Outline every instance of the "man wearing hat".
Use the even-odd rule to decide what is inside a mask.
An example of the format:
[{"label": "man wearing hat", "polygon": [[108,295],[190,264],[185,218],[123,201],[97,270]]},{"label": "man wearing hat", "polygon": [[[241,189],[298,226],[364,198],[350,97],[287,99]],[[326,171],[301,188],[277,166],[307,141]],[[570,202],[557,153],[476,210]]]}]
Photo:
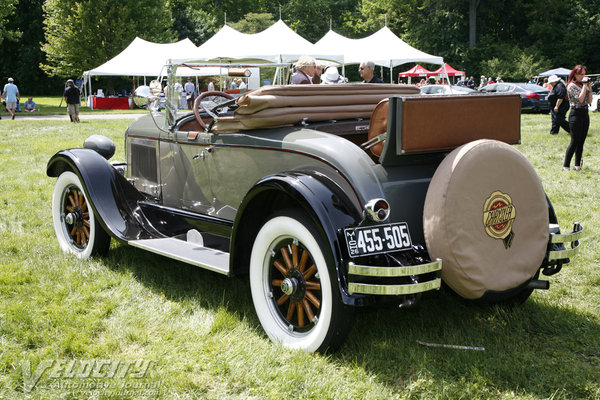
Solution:
[{"label": "man wearing hat", "polygon": [[322,76],[322,83],[327,84],[336,84],[345,83],[345,78],[339,75],[338,69],[335,67],[331,66],[327,68],[325,72]]},{"label": "man wearing hat", "polygon": [[67,110],[72,122],[80,122],[79,118],[80,100],[80,92],[78,88],[74,84],[73,80],[69,79],[67,82],[67,87],[65,90],[63,95],[67,104]]},{"label": "man wearing hat", "polygon": [[4,87],[2,95],[6,102],[6,109],[10,112],[12,121],[15,119],[15,112],[17,103],[20,99],[19,91],[17,87],[13,82],[14,82],[13,78],[8,78],[8,83]]},{"label": "man wearing hat", "polygon": [[569,103],[567,99],[567,93],[566,86],[563,80],[556,75],[552,75],[548,80],[548,83],[553,87],[548,97],[549,102],[550,100],[552,126],[551,127],[550,134],[558,134],[561,126],[568,134],[570,131],[569,124],[566,120],[566,114],[569,109]]}]

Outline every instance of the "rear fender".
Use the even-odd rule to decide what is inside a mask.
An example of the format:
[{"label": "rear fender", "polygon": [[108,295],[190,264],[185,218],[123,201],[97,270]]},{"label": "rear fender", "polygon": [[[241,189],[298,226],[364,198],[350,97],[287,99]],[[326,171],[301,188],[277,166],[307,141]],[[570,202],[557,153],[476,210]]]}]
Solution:
[{"label": "rear fender", "polygon": [[94,212],[105,231],[118,241],[125,242],[132,240],[165,237],[153,228],[141,210],[138,202],[145,200],[145,196],[136,189],[103,157],[95,151],[88,149],[71,149],[58,152],[50,159],[47,165],[47,175],[51,177],[57,177],[65,171],[71,171],[79,177]]},{"label": "rear fender", "polygon": [[346,252],[339,233],[345,227],[358,223],[363,219],[363,215],[352,203],[342,190],[330,181],[305,173],[292,172],[272,175],[264,178],[248,192],[239,209],[234,225],[231,245],[233,269],[237,273],[246,273],[249,264],[250,252],[254,238],[262,226],[274,212],[290,208],[300,208],[314,221],[319,230],[318,234],[324,239],[333,264],[328,267],[332,275],[337,276],[337,280],[343,302],[348,305],[362,305],[367,298],[366,296],[348,294],[347,272],[344,262]]}]

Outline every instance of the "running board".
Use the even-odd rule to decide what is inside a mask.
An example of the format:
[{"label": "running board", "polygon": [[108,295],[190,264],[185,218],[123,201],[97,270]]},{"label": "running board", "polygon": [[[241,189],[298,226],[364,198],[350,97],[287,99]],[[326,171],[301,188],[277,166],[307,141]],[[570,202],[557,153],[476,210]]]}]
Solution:
[{"label": "running board", "polygon": [[173,238],[160,238],[156,239],[133,240],[128,242],[129,245],[193,265],[199,266],[203,268],[223,274],[228,275],[230,271],[229,266],[229,253],[198,245],[199,244]]}]

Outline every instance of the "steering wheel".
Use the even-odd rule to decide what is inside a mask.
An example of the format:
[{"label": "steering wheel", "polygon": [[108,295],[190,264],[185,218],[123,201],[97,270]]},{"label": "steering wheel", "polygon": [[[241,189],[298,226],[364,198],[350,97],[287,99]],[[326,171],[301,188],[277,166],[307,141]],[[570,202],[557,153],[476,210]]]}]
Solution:
[{"label": "steering wheel", "polygon": [[206,130],[207,126],[200,116],[200,108],[215,120],[217,117],[215,110],[221,106],[220,104],[210,110],[202,105],[202,100],[207,97],[210,96],[222,97],[231,100],[235,97],[227,93],[218,91],[208,91],[200,94],[195,100],[193,108],[193,111],[196,119],[202,128]]}]

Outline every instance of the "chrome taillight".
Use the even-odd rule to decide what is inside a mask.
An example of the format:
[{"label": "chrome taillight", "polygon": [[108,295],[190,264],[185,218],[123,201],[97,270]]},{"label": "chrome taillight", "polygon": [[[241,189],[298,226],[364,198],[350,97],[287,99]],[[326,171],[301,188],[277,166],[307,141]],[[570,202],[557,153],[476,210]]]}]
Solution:
[{"label": "chrome taillight", "polygon": [[376,222],[381,222],[387,220],[390,214],[390,206],[388,202],[384,199],[372,199],[365,205],[365,209],[367,214],[369,218]]}]

